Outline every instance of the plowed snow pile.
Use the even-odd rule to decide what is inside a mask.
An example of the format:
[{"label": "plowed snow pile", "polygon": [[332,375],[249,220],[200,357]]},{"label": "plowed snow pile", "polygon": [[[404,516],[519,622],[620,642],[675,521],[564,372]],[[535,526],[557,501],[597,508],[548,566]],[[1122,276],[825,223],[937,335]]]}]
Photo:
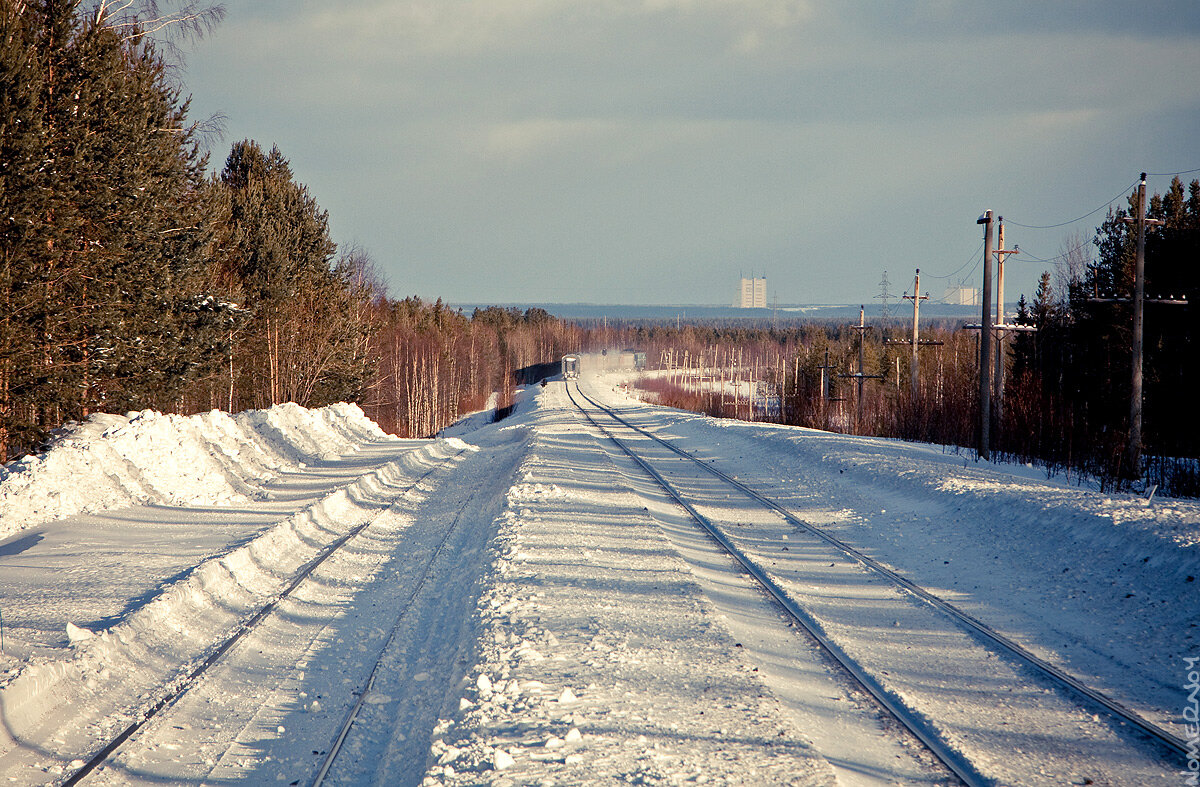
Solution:
[{"label": "plowed snow pile", "polygon": [[284,469],[353,452],[361,442],[386,438],[385,434],[354,404],[335,404],[312,411],[291,403],[232,416],[216,411],[187,417],[146,411],[124,415],[99,414],[64,429],[44,454],[31,455],[0,468],[0,539],[27,528],[78,513],[91,513],[134,504],[199,505],[229,506],[261,498],[260,485]]}]

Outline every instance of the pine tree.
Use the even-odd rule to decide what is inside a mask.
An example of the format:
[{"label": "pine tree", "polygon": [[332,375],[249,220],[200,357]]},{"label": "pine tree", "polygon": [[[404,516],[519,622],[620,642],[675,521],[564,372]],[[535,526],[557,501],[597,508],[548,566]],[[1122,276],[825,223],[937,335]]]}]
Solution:
[{"label": "pine tree", "polygon": [[52,427],[100,408],[123,409],[169,403],[184,384],[220,360],[222,354],[213,337],[225,318],[202,305],[212,302],[202,290],[213,234],[210,188],[203,177],[204,163],[186,123],[187,104],[167,79],[166,65],[132,19],[114,22],[103,4],[82,16],[77,0],[42,0],[0,7],[0,162],[1,239],[0,267],[0,452],[31,447]]},{"label": "pine tree", "polygon": [[60,181],[72,199],[60,215],[71,215],[70,234],[61,244],[64,300],[72,306],[64,330],[72,338],[63,350],[67,398],[82,416],[94,409],[132,409],[167,404],[189,377],[215,361],[190,334],[205,327],[204,312],[196,310],[206,249],[213,234],[204,210],[204,161],[186,124],[187,104],[166,79],[166,67],[150,40],[126,28],[120,36],[100,10],[80,24],[67,57],[60,100],[52,105],[65,120],[58,140],[63,151]]},{"label": "pine tree", "polygon": [[34,373],[31,362],[34,356],[30,322],[37,298],[32,253],[45,212],[44,198],[46,191],[43,169],[43,139],[38,101],[41,90],[41,73],[35,43],[38,26],[38,16],[17,3],[0,6],[0,462],[7,456],[10,445],[27,445],[37,439],[37,427],[26,402]]},{"label": "pine tree", "polygon": [[328,233],[328,217],[304,186],[294,181],[289,163],[276,146],[266,153],[255,141],[245,140],[234,145],[219,178],[230,200],[231,278],[240,282],[253,317],[242,338],[237,352],[244,375],[239,385],[245,392],[242,403],[260,407],[288,400],[310,405],[355,394],[365,375],[338,373],[361,347],[361,336],[343,328],[352,299],[347,279],[331,266],[336,248]]},{"label": "pine tree", "polygon": [[[1034,343],[1028,332],[1022,331],[1016,333],[1011,344],[1012,370],[1012,378],[1017,381],[1027,374],[1032,373],[1034,366],[1033,347]],[[1032,326],[1034,322],[1029,306],[1023,292],[1018,299],[1014,324],[1021,326]]]},{"label": "pine tree", "polygon": [[[1173,456],[1200,456],[1200,426],[1192,415],[1191,393],[1200,385],[1200,369],[1194,361],[1200,349],[1200,273],[1194,262],[1200,257],[1200,181],[1193,180],[1186,192],[1182,181],[1175,176],[1163,196],[1153,195],[1147,214],[1166,223],[1148,233],[1146,245],[1146,292],[1151,301],[1146,306],[1145,335],[1144,395],[1146,400],[1144,432],[1148,450]],[[1184,300],[1189,305],[1159,304],[1155,300]]]}]

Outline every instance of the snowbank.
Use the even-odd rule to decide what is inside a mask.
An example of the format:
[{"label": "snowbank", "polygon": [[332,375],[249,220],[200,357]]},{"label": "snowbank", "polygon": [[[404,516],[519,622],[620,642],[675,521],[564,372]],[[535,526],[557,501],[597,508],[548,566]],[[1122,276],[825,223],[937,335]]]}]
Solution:
[{"label": "snowbank", "polygon": [[[204,561],[112,628],[96,632],[68,623],[70,650],[60,657],[34,659],[0,679],[0,713],[5,721],[0,733],[0,756],[20,747],[49,750],[55,747],[40,737],[48,729],[88,735],[89,720],[108,718],[110,728],[131,720],[162,693],[164,684],[179,677],[199,663],[248,616],[279,598],[282,591],[305,565],[355,527],[375,517],[398,499],[402,489],[449,459],[478,449],[457,439],[436,441],[418,449],[398,454],[396,459],[335,491],[223,555]],[[362,414],[356,407],[341,405],[343,414],[353,421]],[[279,409],[295,418],[310,417],[286,407]],[[329,427],[330,440],[344,427]],[[320,419],[322,411],[303,411]]]},{"label": "snowbank", "polygon": [[187,417],[147,411],[120,415],[98,414],[65,430],[47,452],[0,467],[0,538],[54,519],[137,504],[229,506],[262,498],[261,485],[282,470],[315,461],[328,460],[356,450],[359,444],[388,438],[356,405],[340,403],[313,410],[289,403],[233,416],[217,411]]}]

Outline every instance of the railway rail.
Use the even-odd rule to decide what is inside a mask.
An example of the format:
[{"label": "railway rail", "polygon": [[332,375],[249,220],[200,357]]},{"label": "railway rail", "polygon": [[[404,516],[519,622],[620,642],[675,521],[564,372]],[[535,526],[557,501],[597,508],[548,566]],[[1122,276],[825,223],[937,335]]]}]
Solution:
[{"label": "railway rail", "polygon": [[457,528],[467,508],[474,500],[474,496],[470,496],[459,509],[451,525],[446,530],[433,553],[425,564],[420,577],[398,613],[389,635],[375,657],[374,664],[366,682],[357,691],[358,697],[339,729],[337,736],[324,758],[321,766],[310,786],[317,787],[323,785],[339,755],[346,739],[357,720],[364,703],[373,688],[381,666],[384,662],[384,655],[391,646],[402,623],[420,593],[425,586],[434,565],[443,551],[451,535]]},{"label": "railway rail", "polygon": [[1093,704],[1121,723],[1131,725],[1172,755],[1186,755],[1188,749],[1185,741],[1034,654],[991,627],[844,542],[796,517],[779,503],[728,474],[628,420],[586,394],[577,385],[567,384],[567,394],[574,406],[663,489],[665,493],[689,514],[721,549],[733,558],[797,625],[801,626],[844,671],[966,785],[991,784],[993,780],[985,777],[922,716],[896,700],[889,691],[824,633],[821,626],[787,593],[765,568],[735,545],[728,535],[707,517],[643,457],[639,455],[611,429],[603,425],[580,403],[581,399],[619,425],[658,444],[699,467],[753,501],[775,513],[796,530],[811,535],[893,584],[899,590],[945,614],[963,629],[1036,671],[1049,682],[1070,692],[1085,703]]},{"label": "railway rail", "polygon": [[[64,787],[79,784],[90,774],[113,757],[141,728],[187,693],[209,669],[219,662],[226,653],[250,634],[285,600],[289,598],[321,565],[379,520],[393,506],[388,506],[333,541],[301,568],[287,585],[252,615],[241,622],[203,661],[169,685],[154,703],[92,755],[79,767],[59,783]],[[316,783],[323,779],[350,727],[366,692],[365,688],[342,729]],[[462,456],[466,451],[460,451],[439,462],[396,494],[399,498]],[[441,544],[430,559],[429,566],[441,552]],[[417,590],[424,584],[429,567],[421,577]],[[369,679],[374,680],[374,670]]]},{"label": "railway rail", "polygon": [[[1123,724],[1130,725],[1173,754],[1187,753],[1185,742],[1028,651],[994,629],[838,539],[800,519],[777,502],[743,482],[634,423],[586,394],[573,381],[566,383],[567,396],[582,415],[645,472],[677,504],[771,597],[794,623],[806,630],[835,663],[962,782],[969,785],[995,784],[995,779],[985,775],[967,754],[947,740],[938,724],[904,700],[826,631],[820,621],[797,601],[782,581],[757,558],[739,545],[653,463],[617,434],[623,429],[648,439],[679,457],[679,467],[699,466],[718,481],[779,516],[786,524],[823,542],[941,614],[947,615],[967,634],[1037,671],[1044,679],[1078,696],[1090,713],[1101,708]],[[106,762],[150,720],[168,708],[195,685],[206,671],[256,628],[322,564],[365,531],[388,509],[383,510],[337,539],[305,565],[278,594],[229,634],[201,663],[164,690],[155,703],[61,783],[77,784]],[[370,674],[356,691],[357,699],[336,731],[328,751],[312,784],[320,785],[330,773],[372,687],[386,651],[406,615],[430,577],[434,565],[474,497],[474,492],[460,508],[421,570],[417,572],[413,590],[397,611],[391,634],[387,635]],[[461,456],[462,452],[445,459],[409,485],[404,491],[415,487]]]}]

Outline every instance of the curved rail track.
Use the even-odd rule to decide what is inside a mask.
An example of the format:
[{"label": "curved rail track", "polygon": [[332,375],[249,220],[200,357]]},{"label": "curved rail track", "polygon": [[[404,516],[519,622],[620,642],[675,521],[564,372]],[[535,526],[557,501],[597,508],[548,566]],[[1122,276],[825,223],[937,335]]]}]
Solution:
[{"label": "curved rail track", "polygon": [[[243,621],[199,664],[182,677],[176,679],[158,699],[136,719],[60,783],[64,787],[78,784],[97,768],[107,761],[144,725],[174,703],[195,685],[205,672],[218,663],[227,652],[252,632],[318,568],[337,552],[366,530],[392,507],[388,506],[355,527],[328,545],[300,569],[289,584],[251,616]],[[463,455],[463,450],[441,461],[398,493],[399,498]],[[364,690],[337,739],[338,747],[345,737],[360,706]],[[336,756],[336,748],[321,771],[321,779]],[[441,544],[430,559],[430,565],[441,551]],[[424,584],[429,567],[421,577],[420,585]],[[372,671],[371,682],[376,674]]]},{"label": "curved rail track", "polygon": [[651,477],[679,505],[773,598],[790,618],[810,634],[820,645],[859,685],[933,753],[936,758],[967,785],[991,784],[928,723],[924,718],[895,700],[890,693],[828,637],[807,612],[793,601],[765,569],[739,549],[713,522],[703,515],[648,462],[600,422],[576,399],[576,395],[623,427],[649,439],[699,467],[778,516],[798,530],[814,536],[895,585],[900,590],[942,612],[963,628],[1035,670],[1056,686],[1063,687],[1085,701],[1095,704],[1120,722],[1132,725],[1171,753],[1185,756],[1189,750],[1186,742],[1029,651],[996,630],[840,540],[796,517],[780,504],[709,463],[703,461],[658,436],[627,420],[568,382],[567,395],[581,413]]}]

